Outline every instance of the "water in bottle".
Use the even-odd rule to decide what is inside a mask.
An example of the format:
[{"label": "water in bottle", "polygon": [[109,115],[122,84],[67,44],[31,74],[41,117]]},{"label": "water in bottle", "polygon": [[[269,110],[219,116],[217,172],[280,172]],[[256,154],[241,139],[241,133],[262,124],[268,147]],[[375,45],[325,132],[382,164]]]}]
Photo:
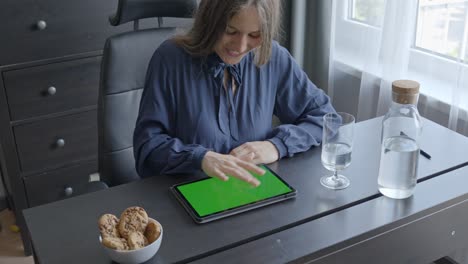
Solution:
[{"label": "water in bottle", "polygon": [[396,136],[385,139],[382,148],[378,183],[379,191],[386,196],[398,199],[402,199],[411,196],[416,185],[416,180],[419,150],[419,148],[416,141],[406,136]]},{"label": "water in bottle", "polygon": [[417,177],[419,154],[419,141],[422,127],[420,117],[416,105],[419,92],[419,83],[408,80],[400,80],[392,83],[392,105],[382,121],[382,141],[380,157],[380,162],[378,178],[378,187],[380,192],[387,197],[398,199],[403,199],[411,196],[414,192],[417,181]]}]

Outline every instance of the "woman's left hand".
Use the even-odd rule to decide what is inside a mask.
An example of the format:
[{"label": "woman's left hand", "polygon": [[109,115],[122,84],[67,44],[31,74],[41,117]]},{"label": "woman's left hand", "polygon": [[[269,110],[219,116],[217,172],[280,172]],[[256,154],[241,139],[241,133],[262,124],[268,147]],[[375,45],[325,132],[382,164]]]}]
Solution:
[{"label": "woman's left hand", "polygon": [[248,142],[241,145],[231,151],[230,154],[245,161],[251,162],[257,164],[266,164],[274,162],[279,159],[279,155],[278,151],[274,145],[269,141],[255,141],[253,142]]}]

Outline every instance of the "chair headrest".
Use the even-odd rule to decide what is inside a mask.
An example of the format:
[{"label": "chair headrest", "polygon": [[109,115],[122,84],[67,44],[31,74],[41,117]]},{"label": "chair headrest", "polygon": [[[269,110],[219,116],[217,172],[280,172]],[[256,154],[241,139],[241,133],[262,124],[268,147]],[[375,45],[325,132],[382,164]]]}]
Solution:
[{"label": "chair headrest", "polygon": [[191,18],[197,6],[197,0],[119,0],[116,14],[109,17],[110,24],[114,26],[123,24],[127,22],[145,18],[156,17],[168,17]]}]

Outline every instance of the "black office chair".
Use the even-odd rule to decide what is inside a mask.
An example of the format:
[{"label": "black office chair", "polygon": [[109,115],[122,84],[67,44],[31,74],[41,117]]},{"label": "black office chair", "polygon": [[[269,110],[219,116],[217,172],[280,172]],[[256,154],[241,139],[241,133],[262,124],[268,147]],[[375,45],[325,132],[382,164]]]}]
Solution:
[{"label": "black office chair", "polygon": [[[145,77],[150,58],[159,45],[175,33],[175,28],[162,27],[162,17],[169,17],[190,18],[197,5],[197,0],[119,0],[117,13],[109,18],[110,23],[115,26],[134,21],[134,31],[124,33],[108,38],[105,45],[101,68],[101,78],[98,101],[98,131],[99,137],[98,154],[100,179],[110,186],[113,186],[140,179],[136,171],[133,150],[133,134],[139,107],[140,99],[145,81]],[[155,28],[139,30],[139,19],[157,17],[159,26]]]}]

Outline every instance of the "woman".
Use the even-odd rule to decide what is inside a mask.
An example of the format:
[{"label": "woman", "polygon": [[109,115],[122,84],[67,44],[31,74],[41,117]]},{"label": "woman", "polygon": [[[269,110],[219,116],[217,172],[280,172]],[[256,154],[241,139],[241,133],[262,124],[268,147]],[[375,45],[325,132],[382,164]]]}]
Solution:
[{"label": "woman", "polygon": [[[255,164],[274,162],[283,157],[290,157],[320,143],[322,131],[322,116],[328,112],[335,111],[323,91],[314,86],[287,51],[273,40],[279,30],[280,16],[280,0],[232,0],[228,1],[202,0],[196,13],[193,28],[186,34],[164,42],[155,52],[150,62],[134,135],[134,150],[137,172],[143,177],[152,175],[190,173],[202,169],[207,175],[225,180],[232,176],[257,186],[261,183],[248,172],[263,175],[264,171]],[[272,114],[279,117],[283,124],[272,129]]]}]

